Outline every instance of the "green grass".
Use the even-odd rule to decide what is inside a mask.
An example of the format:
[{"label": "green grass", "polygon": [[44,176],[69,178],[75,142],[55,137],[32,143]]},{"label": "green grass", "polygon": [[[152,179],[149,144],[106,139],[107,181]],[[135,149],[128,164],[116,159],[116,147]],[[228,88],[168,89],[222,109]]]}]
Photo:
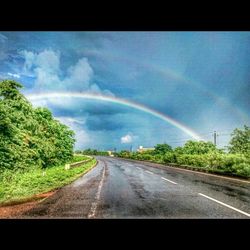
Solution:
[{"label": "green grass", "polygon": [[84,155],[74,155],[73,159],[69,162],[72,163],[73,163],[85,160],[89,159],[90,158]]},{"label": "green grass", "polygon": [[[77,167],[67,170],[62,166],[52,167],[45,170],[39,169],[34,169],[24,173],[18,172],[14,172],[6,171],[1,178],[0,183],[0,203],[3,203],[25,199],[37,194],[45,193],[51,191],[68,184],[75,180],[81,175],[92,167],[96,162],[95,158],[89,162]],[[79,157],[73,159],[79,161]],[[80,160],[84,160],[82,157]],[[42,174],[45,172],[45,175]]]}]

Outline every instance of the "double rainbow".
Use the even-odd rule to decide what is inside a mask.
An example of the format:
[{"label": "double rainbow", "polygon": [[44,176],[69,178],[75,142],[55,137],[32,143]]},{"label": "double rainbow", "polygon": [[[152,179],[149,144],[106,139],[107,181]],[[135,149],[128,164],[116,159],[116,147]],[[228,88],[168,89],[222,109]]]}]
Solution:
[{"label": "double rainbow", "polygon": [[78,98],[95,100],[104,101],[129,107],[139,110],[152,115],[170,124],[179,129],[196,140],[204,140],[198,134],[191,129],[185,125],[182,124],[176,120],[167,115],[160,112],[144,105],[135,102],[120,98],[112,96],[103,95],[99,94],[87,93],[64,92],[61,92],[57,93],[48,93],[30,94],[26,95],[26,98],[31,101],[43,100],[45,99],[66,98]]}]

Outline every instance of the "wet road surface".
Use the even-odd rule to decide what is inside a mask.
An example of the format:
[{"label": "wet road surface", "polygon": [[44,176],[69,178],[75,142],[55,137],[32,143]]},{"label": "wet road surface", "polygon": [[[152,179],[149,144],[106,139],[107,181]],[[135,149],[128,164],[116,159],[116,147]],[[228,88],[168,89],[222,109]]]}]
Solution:
[{"label": "wet road surface", "polygon": [[157,164],[107,157],[97,157],[99,162],[95,168],[71,184],[61,189],[53,195],[36,206],[21,216],[21,218],[246,218],[250,218],[250,182],[231,179],[164,166]]}]

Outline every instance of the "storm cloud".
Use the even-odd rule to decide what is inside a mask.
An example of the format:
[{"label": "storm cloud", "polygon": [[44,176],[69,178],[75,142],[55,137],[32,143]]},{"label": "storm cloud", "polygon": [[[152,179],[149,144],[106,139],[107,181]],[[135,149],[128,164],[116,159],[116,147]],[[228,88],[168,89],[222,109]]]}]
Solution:
[{"label": "storm cloud", "polygon": [[[118,97],[141,104],[167,115],[187,127],[192,129],[207,140],[212,140],[211,132],[215,130],[222,135],[218,139],[219,146],[223,148],[227,143],[233,128],[250,124],[250,94],[249,90],[250,82],[250,32],[0,32],[0,78],[17,80],[26,87],[21,91],[25,94],[37,94],[45,92],[86,92]],[[135,149],[138,145],[151,146],[157,143],[166,142],[173,146],[181,145],[187,139],[191,139],[187,134],[168,123],[140,111],[114,103],[109,103],[99,100],[93,100],[69,98],[59,98],[33,101],[34,106],[47,106],[56,117],[76,131],[77,137],[76,148],[96,147],[100,149],[127,149],[132,145]],[[130,143],[122,143],[121,138],[127,138]],[[137,135],[133,140],[129,140],[130,135]]]}]

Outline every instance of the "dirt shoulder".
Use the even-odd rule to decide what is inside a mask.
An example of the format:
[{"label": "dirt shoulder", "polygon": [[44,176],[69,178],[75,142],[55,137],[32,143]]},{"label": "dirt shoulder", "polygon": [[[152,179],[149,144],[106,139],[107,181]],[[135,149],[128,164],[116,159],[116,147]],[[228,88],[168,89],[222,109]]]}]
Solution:
[{"label": "dirt shoulder", "polygon": [[55,193],[56,191],[46,193],[37,195],[33,197],[28,200],[24,200],[16,202],[14,201],[8,204],[3,205],[5,206],[0,206],[0,217],[1,219],[5,218],[6,219],[16,217],[27,211],[32,208],[45,199],[49,197]]}]

